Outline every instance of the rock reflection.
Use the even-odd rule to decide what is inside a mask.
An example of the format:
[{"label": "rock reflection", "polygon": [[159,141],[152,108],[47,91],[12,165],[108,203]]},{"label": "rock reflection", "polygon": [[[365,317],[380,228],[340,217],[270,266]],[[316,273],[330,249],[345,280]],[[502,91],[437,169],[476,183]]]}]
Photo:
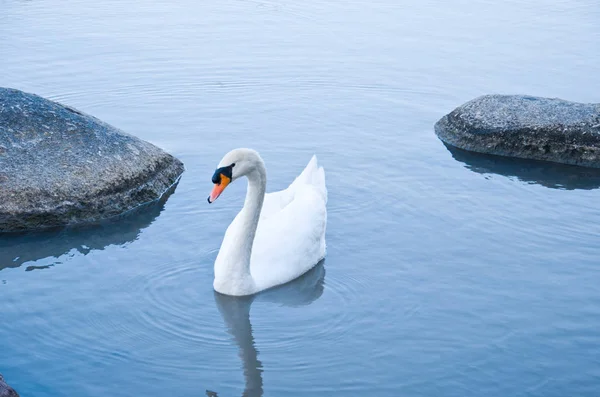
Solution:
[{"label": "rock reflection", "polygon": [[454,159],[464,164],[467,169],[480,174],[496,174],[514,178],[529,184],[536,184],[553,189],[574,190],[578,189],[589,190],[600,188],[600,169],[568,165],[557,163],[498,156],[467,151],[449,145],[445,145],[452,155]]},{"label": "rock reflection", "polygon": [[[158,200],[135,209],[123,215],[103,221],[98,224],[54,229],[36,232],[18,233],[6,233],[0,234],[0,271],[6,268],[15,268],[27,263],[46,258],[56,258],[58,263],[59,258],[74,251],[85,255],[94,250],[101,250],[110,245],[123,245],[136,240],[141,231],[153,223],[163,210],[166,202],[176,188],[176,183]],[[51,267],[53,264],[40,266],[31,265],[27,267],[27,271]]]}]

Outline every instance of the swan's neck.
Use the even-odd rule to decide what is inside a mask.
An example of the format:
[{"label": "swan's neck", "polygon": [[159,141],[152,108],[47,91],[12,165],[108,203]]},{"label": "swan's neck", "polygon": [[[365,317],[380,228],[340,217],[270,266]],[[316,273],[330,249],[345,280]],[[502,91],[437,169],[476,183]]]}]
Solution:
[{"label": "swan's neck", "polygon": [[250,259],[254,240],[263,204],[266,187],[266,174],[263,166],[262,169],[257,169],[248,175],[248,187],[244,205],[239,215],[239,225],[242,235],[237,247],[245,265],[245,270],[250,271]]},{"label": "swan's neck", "polygon": [[263,204],[266,187],[266,171],[263,163],[259,162],[257,166],[247,175],[248,185],[244,206],[226,232],[223,242],[215,263],[215,279],[214,284],[217,291],[233,295],[240,295],[249,293],[254,287],[254,281],[251,274],[250,265],[253,244]]}]

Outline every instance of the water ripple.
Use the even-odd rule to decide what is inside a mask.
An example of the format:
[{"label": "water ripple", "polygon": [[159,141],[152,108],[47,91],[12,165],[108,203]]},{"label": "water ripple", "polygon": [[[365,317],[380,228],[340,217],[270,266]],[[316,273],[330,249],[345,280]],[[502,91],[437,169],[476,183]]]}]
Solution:
[{"label": "water ripple", "polygon": [[167,339],[174,347],[178,346],[186,348],[194,345],[199,346],[210,344],[212,348],[225,348],[230,344],[220,328],[214,326],[220,320],[207,314],[203,305],[205,300],[201,292],[206,289],[201,287],[201,268],[195,263],[187,263],[176,266],[166,265],[133,280],[131,287],[137,290],[136,294],[144,301],[140,309],[135,312],[136,320],[140,322],[136,327],[143,327],[150,336],[156,341]]}]

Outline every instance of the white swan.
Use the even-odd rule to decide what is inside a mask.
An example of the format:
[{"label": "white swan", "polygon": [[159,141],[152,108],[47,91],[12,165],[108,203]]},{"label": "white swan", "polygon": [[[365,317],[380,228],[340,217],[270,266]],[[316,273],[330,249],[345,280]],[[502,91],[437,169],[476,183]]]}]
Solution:
[{"label": "white swan", "polygon": [[266,194],[266,170],[263,160],[255,150],[242,148],[232,150],[223,157],[211,179],[215,185],[208,199],[209,204],[214,202],[230,182],[244,176],[249,180],[244,206],[226,230],[220,250],[214,264],[214,289],[222,294],[238,296],[249,295],[290,281],[305,273],[324,258],[326,250],[325,235],[327,219],[327,194],[324,169],[318,166],[316,156],[313,156],[304,170],[286,189]]}]

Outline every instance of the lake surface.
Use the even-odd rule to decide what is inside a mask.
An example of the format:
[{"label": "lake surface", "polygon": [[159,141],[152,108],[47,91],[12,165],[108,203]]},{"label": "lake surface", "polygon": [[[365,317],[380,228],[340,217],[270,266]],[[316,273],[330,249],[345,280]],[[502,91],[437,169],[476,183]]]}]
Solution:
[{"label": "lake surface", "polygon": [[[600,175],[587,170],[532,162],[504,160],[447,149],[434,135],[433,124],[453,108],[477,96],[490,93],[526,94],[600,103],[600,4],[594,0],[552,1],[366,1],[216,0],[200,1],[0,1],[0,84],[45,96],[77,108],[164,148],[184,161],[187,170],[169,200],[127,218],[100,227],[0,238],[0,371],[23,397],[89,396],[493,396],[596,396],[600,395]],[[316,153],[326,172],[329,192],[326,260],[304,277],[284,287],[251,298],[231,299],[212,292],[213,265],[224,231],[242,205],[246,184],[234,183],[214,205],[206,204],[214,168],[227,150],[247,146],[259,150],[267,165],[269,191],[285,188]]]}]

